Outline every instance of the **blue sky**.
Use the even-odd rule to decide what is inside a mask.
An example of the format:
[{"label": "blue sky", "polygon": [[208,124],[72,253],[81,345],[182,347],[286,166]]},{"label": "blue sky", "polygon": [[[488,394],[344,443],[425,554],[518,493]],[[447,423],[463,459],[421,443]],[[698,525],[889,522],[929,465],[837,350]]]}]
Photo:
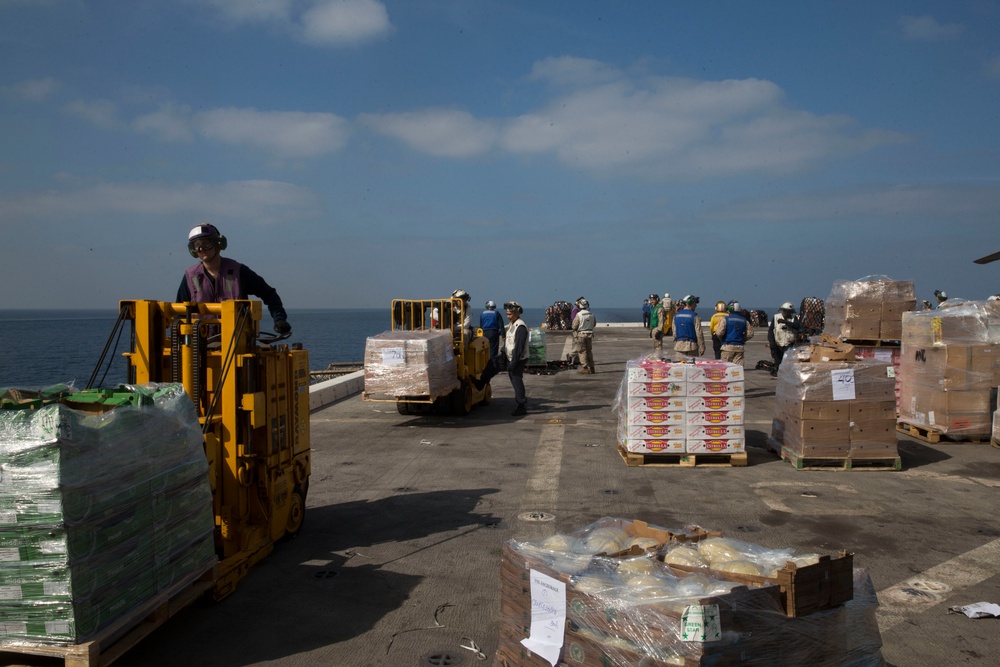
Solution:
[{"label": "blue sky", "polygon": [[475,303],[515,299],[532,308],[585,294],[595,308],[637,306],[647,293],[698,294],[705,303],[734,298],[753,308],[829,294],[834,282],[878,275],[914,282],[920,299],[944,288],[953,297],[980,299],[1000,290],[1000,264],[974,265],[972,260],[1000,249],[1000,1],[695,2],[415,0],[0,0],[0,301],[0,308],[114,308],[120,298],[172,300],[190,258],[184,245],[190,226],[213,221],[230,240],[226,254],[250,266],[276,287],[290,308],[387,307],[391,298],[437,298],[465,288]]}]

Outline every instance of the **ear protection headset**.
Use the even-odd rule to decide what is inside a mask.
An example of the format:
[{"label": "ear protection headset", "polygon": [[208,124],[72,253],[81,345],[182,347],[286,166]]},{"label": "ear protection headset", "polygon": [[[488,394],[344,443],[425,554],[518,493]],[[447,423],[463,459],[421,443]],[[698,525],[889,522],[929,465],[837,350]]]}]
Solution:
[{"label": "ear protection headset", "polygon": [[189,233],[189,240],[188,245],[189,253],[197,259],[198,255],[194,248],[194,242],[200,238],[210,238],[220,251],[225,250],[228,245],[226,237],[222,235],[214,225],[205,223],[194,227]]}]

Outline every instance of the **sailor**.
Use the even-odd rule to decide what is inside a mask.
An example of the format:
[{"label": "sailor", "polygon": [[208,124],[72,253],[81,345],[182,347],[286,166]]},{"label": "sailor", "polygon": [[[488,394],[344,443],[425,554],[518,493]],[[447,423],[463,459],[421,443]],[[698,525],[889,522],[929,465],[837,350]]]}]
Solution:
[{"label": "sailor", "polygon": [[779,311],[774,317],[768,331],[768,339],[774,365],[771,376],[776,377],[785,352],[794,345],[801,330],[801,323],[791,302],[784,302]]},{"label": "sailor", "polygon": [[664,309],[660,304],[659,295],[654,293],[649,296],[651,310],[650,319],[650,335],[653,340],[652,344],[654,356],[660,356],[662,352],[662,342],[665,329],[664,327],[666,316]]},{"label": "sailor", "polygon": [[497,305],[494,301],[490,300],[485,303],[485,309],[480,316],[480,327],[489,342],[490,352],[490,359],[494,358],[498,356],[500,352],[500,345],[505,333],[505,327],[502,317],[497,311]]},{"label": "sailor", "polygon": [[188,238],[188,248],[191,255],[201,261],[186,270],[177,293],[177,303],[213,303],[233,299],[245,299],[249,296],[258,296],[267,307],[273,321],[274,332],[287,335],[291,330],[281,299],[276,290],[250,268],[232,259],[221,257],[221,251],[227,249],[227,240],[213,224],[203,223],[191,228]]},{"label": "sailor", "polygon": [[[453,305],[453,319],[456,323],[456,333],[463,333],[466,341],[471,340],[472,335],[471,312],[470,305],[471,297],[465,290],[457,289],[452,294],[452,298],[460,299],[464,302],[464,306]],[[457,321],[461,316],[462,320],[460,326]],[[464,309],[464,317],[462,313]]]},{"label": "sailor", "polygon": [[714,356],[716,360],[722,359],[722,339],[716,333],[716,327],[720,321],[724,320],[727,314],[727,306],[726,302],[719,300],[715,306],[715,310],[710,319],[709,328],[712,339]]},{"label": "sailor", "polygon": [[509,322],[506,328],[504,345],[501,355],[491,360],[480,377],[472,379],[472,384],[481,392],[492,378],[506,368],[515,396],[516,407],[511,416],[522,416],[526,414],[526,394],[523,379],[523,374],[530,355],[528,327],[521,317],[523,309],[515,300],[504,304],[505,312]]},{"label": "sailor", "polygon": [[948,296],[946,292],[941,290],[935,290],[934,294],[936,301],[936,308],[941,308],[947,300]]},{"label": "sailor", "polygon": [[705,343],[700,318],[695,311],[696,305],[695,297],[686,296],[678,306],[679,308],[673,320],[674,336],[674,350],[683,357],[693,359],[704,354],[705,350]]},{"label": "sailor", "polygon": [[572,328],[577,340],[577,349],[582,367],[578,373],[582,374],[594,374],[595,370],[592,349],[593,333],[596,322],[596,318],[589,309],[589,302],[582,297],[577,301],[578,311],[572,322]]},{"label": "sailor", "polygon": [[745,342],[753,337],[753,328],[749,326],[747,319],[740,313],[740,303],[734,300],[729,302],[727,306],[728,313],[716,326],[713,330],[713,334],[721,340],[722,359],[729,362],[744,365]]}]

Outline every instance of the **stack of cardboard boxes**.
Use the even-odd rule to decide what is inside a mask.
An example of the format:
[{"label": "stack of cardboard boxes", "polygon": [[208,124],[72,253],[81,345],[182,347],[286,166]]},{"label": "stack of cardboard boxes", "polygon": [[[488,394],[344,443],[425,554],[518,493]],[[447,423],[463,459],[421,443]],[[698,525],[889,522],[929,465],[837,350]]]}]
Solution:
[{"label": "stack of cardboard boxes", "polygon": [[685,453],[716,454],[732,454],[745,452],[744,405],[744,374],[742,366],[724,361],[699,361],[695,363],[676,363],[649,359],[629,360],[617,401],[619,443],[627,451],[637,453],[681,454]]},{"label": "stack of cardboard boxes", "polygon": [[882,276],[877,276],[855,281],[839,281],[834,284],[833,289],[825,304],[825,319],[824,332],[836,339],[865,341],[900,340],[902,333],[902,313],[914,310],[916,301],[913,281],[898,281]]},{"label": "stack of cardboard boxes", "polygon": [[855,360],[853,345],[827,341],[797,348],[788,355],[780,368],[776,393],[776,412],[769,444],[802,459],[893,459],[898,456],[896,432],[895,401],[895,382],[892,363],[874,360]]},{"label": "stack of cardboard boxes", "polygon": [[1000,375],[997,371],[996,329],[1000,326],[1000,311],[991,303],[969,301],[938,310],[908,313],[904,314],[900,370],[900,422],[936,431],[949,436],[963,439],[984,437],[992,433],[993,412],[996,406],[994,395]]},{"label": "stack of cardboard boxes", "polygon": [[433,330],[421,331],[389,331],[370,337],[366,341],[364,372],[365,391],[366,395],[399,396],[441,396],[459,387],[457,364],[453,351],[453,340],[450,331]]}]

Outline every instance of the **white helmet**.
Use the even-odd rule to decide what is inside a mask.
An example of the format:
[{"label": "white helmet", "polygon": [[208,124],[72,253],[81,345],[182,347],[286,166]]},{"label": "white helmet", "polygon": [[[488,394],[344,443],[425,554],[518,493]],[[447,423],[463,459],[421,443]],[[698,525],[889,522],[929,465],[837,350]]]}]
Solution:
[{"label": "white helmet", "polygon": [[589,309],[589,302],[584,298],[580,298],[577,302],[578,307],[581,309]]},{"label": "white helmet", "polygon": [[486,310],[495,310],[497,306],[495,302],[491,300],[488,300],[485,305]]},{"label": "white helmet", "polygon": [[471,299],[471,297],[466,291],[461,289],[456,289],[452,294],[452,298],[460,298],[467,301]]},{"label": "white helmet", "polygon": [[785,310],[792,311],[794,310],[794,305],[790,302],[784,302],[781,306],[781,310]]},{"label": "white helmet", "polygon": [[664,295],[664,300],[668,299],[670,298],[670,294],[665,292]]}]

